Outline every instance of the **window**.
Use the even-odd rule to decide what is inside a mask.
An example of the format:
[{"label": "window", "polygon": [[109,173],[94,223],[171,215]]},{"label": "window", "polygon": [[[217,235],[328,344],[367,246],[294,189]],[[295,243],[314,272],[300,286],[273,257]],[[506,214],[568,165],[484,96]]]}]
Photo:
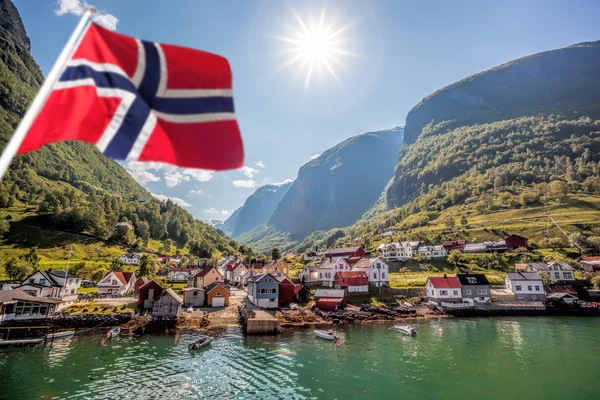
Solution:
[{"label": "window", "polygon": [[517,291],[521,291],[522,290],[520,285],[516,285],[518,286],[515,286],[515,290]]},{"label": "window", "polygon": [[322,275],[324,274],[320,273],[319,274],[319,278],[320,278],[324,277]]},{"label": "window", "polygon": [[381,272],[381,278],[384,279],[385,279],[385,272]]},{"label": "window", "polygon": [[44,285],[45,285],[46,281],[45,279],[40,279],[39,284]]},{"label": "window", "polygon": [[560,273],[559,272],[555,272],[555,277],[556,279],[560,279]]},{"label": "window", "polygon": [[537,286],[535,286],[536,291],[539,291],[540,290],[540,286],[535,285]]},{"label": "window", "polygon": [[218,297],[222,296],[222,292],[216,292],[215,296],[216,295]]},{"label": "window", "polygon": [[377,269],[380,269],[381,268],[381,264],[379,263],[377,263]]},{"label": "window", "polygon": [[453,293],[454,295],[458,295],[458,290],[454,290]]},{"label": "window", "polygon": [[564,279],[573,279],[573,277],[572,273],[568,272],[565,272],[563,273]]},{"label": "window", "polygon": [[71,289],[71,294],[74,294],[75,293],[75,289]]},{"label": "window", "polygon": [[274,294],[276,293],[276,289],[275,288],[271,288],[269,291],[269,293]]},{"label": "window", "polygon": [[268,300],[270,301],[268,302],[274,302],[277,300],[273,298],[272,298]]},{"label": "window", "polygon": [[448,291],[446,290],[440,290],[439,293],[441,296],[447,295],[448,293]]},{"label": "window", "polygon": [[193,296],[197,296],[198,295],[198,291],[193,291]]},{"label": "window", "polygon": [[466,293],[467,295],[471,295],[472,293],[471,294],[471,289],[466,289]]},{"label": "window", "polygon": [[217,277],[216,276],[215,281],[219,281],[219,277]]},{"label": "window", "polygon": [[32,277],[29,281],[29,283],[35,283],[35,279],[33,278]]},{"label": "window", "polygon": [[264,294],[268,293],[265,291],[267,290],[262,288],[260,289],[259,290],[259,294]]},{"label": "window", "polygon": [[533,287],[532,286],[528,286],[528,291],[532,291],[533,289]]},{"label": "window", "polygon": [[482,295],[486,295],[487,293],[487,289],[477,289],[477,294]]}]

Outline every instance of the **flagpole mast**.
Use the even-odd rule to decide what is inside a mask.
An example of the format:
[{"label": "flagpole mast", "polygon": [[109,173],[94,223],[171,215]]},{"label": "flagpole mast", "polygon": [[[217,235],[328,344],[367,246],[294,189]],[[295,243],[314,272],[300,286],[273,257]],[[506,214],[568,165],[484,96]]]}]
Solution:
[{"label": "flagpole mast", "polygon": [[23,118],[5,148],[0,157],[0,181],[10,165],[11,161],[17,153],[26,135],[53,88],[55,84],[58,80],[63,69],[73,52],[80,36],[84,30],[91,16],[96,13],[96,9],[92,7],[86,7],[77,26],[59,56]]}]

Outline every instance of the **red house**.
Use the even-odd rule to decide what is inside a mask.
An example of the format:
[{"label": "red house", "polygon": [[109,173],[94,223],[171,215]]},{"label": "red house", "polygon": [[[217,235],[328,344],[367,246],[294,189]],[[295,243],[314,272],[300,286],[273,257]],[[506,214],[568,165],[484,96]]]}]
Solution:
[{"label": "red house", "polygon": [[514,250],[518,248],[523,248],[528,249],[528,239],[524,237],[517,235],[512,234],[514,235],[511,235],[505,239],[506,247],[510,250]]},{"label": "red house", "polygon": [[358,260],[366,256],[365,250],[360,247],[353,247],[333,249],[328,250],[324,253],[325,257],[330,258],[335,258],[339,257],[352,260]]},{"label": "red house", "polygon": [[448,254],[451,250],[458,250],[463,253],[466,245],[466,241],[464,240],[453,240],[451,241],[446,241],[442,242],[442,245]]},{"label": "red house", "polygon": [[288,278],[283,276],[277,278],[279,281],[279,306],[286,306],[294,301],[295,290],[295,286],[293,282]]},{"label": "red house", "polygon": [[346,304],[346,291],[342,289],[317,289],[315,295],[315,307],[323,311],[334,311],[345,308]]},{"label": "red house", "polygon": [[146,277],[139,277],[134,284],[134,294],[138,294],[139,292],[139,290],[142,286],[150,281],[150,279]]},{"label": "red house", "polygon": [[153,280],[151,280],[139,288],[138,295],[138,308],[143,309],[148,309],[152,308],[152,301],[159,297],[162,294],[163,290],[162,286]]},{"label": "red house", "polygon": [[363,272],[352,271],[350,272],[337,272],[334,277],[334,287],[337,289],[346,289],[350,292],[368,292],[369,283],[367,275]]}]

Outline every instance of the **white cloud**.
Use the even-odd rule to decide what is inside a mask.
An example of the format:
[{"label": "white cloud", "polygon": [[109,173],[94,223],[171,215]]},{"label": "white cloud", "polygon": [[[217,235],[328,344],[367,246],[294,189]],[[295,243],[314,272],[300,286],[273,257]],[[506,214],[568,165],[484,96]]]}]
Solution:
[{"label": "white cloud", "polygon": [[243,166],[243,167],[239,169],[247,178],[252,178],[254,175],[259,173],[259,171],[258,170],[248,166]]},{"label": "white cloud", "polygon": [[[79,16],[83,14],[85,7],[92,6],[81,0],[58,0],[59,8],[54,12],[60,16],[66,14],[73,14]],[[92,18],[93,21],[106,28],[115,31],[119,19],[105,11],[98,11]]]},{"label": "white cloud", "polygon": [[226,217],[230,215],[230,212],[227,210],[222,210],[221,212],[221,216],[222,214],[225,218]]},{"label": "white cloud", "polygon": [[240,188],[254,188],[258,186],[258,185],[254,180],[250,179],[246,180],[234,180],[233,182],[233,186]]},{"label": "white cloud", "polygon": [[215,208],[211,208],[203,210],[204,213],[211,214],[217,214],[220,212]]},{"label": "white cloud", "polygon": [[162,201],[170,200],[174,203],[182,207],[188,207],[193,205],[180,198],[176,197],[170,197],[163,194],[157,194],[151,193],[152,196]]},{"label": "white cloud", "polygon": [[277,186],[282,186],[288,183],[293,182],[293,179],[288,178],[281,182],[271,184]]},{"label": "white cloud", "polygon": [[190,176],[197,181],[202,182],[206,182],[211,180],[213,176],[211,171],[198,169],[185,169],[183,173]]},{"label": "white cloud", "polygon": [[143,185],[149,182],[155,182],[160,180],[160,177],[152,173],[147,171],[147,167],[145,163],[133,162],[129,162],[125,167],[127,172],[139,183]]},{"label": "white cloud", "polygon": [[259,168],[264,169],[265,167],[265,165],[262,160],[261,160],[257,162],[256,165]]},{"label": "white cloud", "polygon": [[199,189],[195,189],[197,190],[190,190],[189,192],[189,196],[194,196],[203,194],[203,191]]},{"label": "white cloud", "polygon": [[317,158],[322,154],[318,153],[316,154],[312,155],[314,156],[309,157],[309,160],[313,160]]}]

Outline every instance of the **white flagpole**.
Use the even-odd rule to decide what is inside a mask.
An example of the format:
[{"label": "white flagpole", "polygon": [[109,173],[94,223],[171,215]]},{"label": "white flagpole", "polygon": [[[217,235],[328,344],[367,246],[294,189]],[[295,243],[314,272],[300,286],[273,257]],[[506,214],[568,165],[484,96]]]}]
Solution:
[{"label": "white flagpole", "polygon": [[25,138],[26,135],[57,81],[65,65],[73,53],[79,37],[85,29],[90,17],[96,13],[96,9],[92,7],[87,6],[77,26],[63,49],[29,108],[0,157],[0,180],[1,180]]}]

